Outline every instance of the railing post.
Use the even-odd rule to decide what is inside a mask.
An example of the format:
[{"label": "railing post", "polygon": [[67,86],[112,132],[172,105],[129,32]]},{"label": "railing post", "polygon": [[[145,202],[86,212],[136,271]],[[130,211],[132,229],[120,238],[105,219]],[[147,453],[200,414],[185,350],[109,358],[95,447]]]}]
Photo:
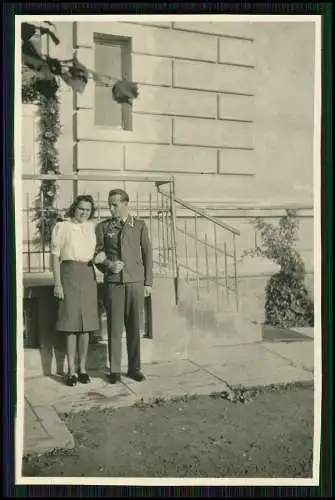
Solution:
[{"label": "railing post", "polygon": [[208,248],[208,241],[207,232],[205,235],[205,251],[206,269],[206,284],[207,292],[209,292],[209,265]]},{"label": "railing post", "polygon": [[153,193],[149,192],[149,224],[150,238],[152,242],[152,194]]},{"label": "railing post", "polygon": [[159,266],[161,266],[161,248],[160,229],[160,215],[159,196],[159,192],[157,188],[157,201],[156,199],[157,205],[157,229],[158,247],[158,256]]},{"label": "railing post", "polygon": [[216,288],[217,306],[218,311],[219,309],[219,276],[218,261],[217,242],[217,237],[216,226],[214,223],[214,243],[215,251],[215,264],[216,284]]},{"label": "railing post", "polygon": [[233,243],[234,251],[233,249],[234,261],[234,273],[235,291],[236,311],[237,313],[239,310],[239,304],[238,289],[237,272],[237,268],[236,249],[236,242],[235,233],[233,236]]},{"label": "railing post", "polygon": [[188,254],[187,237],[188,239],[187,232],[187,221],[185,218],[184,225],[185,243],[185,260],[187,268],[189,265]]},{"label": "railing post", "polygon": [[136,195],[136,209],[137,217],[139,217],[139,195],[137,190]]},{"label": "railing post", "polygon": [[100,203],[101,205],[100,195],[100,191],[98,191],[97,199],[98,209],[98,222],[100,222],[101,218],[101,208]]},{"label": "railing post", "polygon": [[225,241],[224,246],[224,251],[225,269],[225,274],[226,292],[227,304],[229,304],[229,292],[228,275],[228,270],[227,253],[227,245]]},{"label": "railing post", "polygon": [[197,290],[197,299],[198,301],[200,297],[200,293],[199,286],[200,288],[199,279],[199,267],[198,248],[198,239],[197,220],[197,214],[195,214],[194,217],[195,240],[195,250],[196,266],[196,270]]},{"label": "railing post", "polygon": [[166,264],[166,249],[167,245],[165,229],[166,229],[165,214],[165,199],[163,195],[161,193],[161,203],[162,231],[162,243],[163,261],[163,265],[165,268]]},{"label": "railing post", "polygon": [[170,208],[171,212],[172,232],[173,242],[172,249],[172,253],[174,257],[174,271],[175,277],[174,275],[175,285],[175,294],[176,304],[180,303],[179,302],[179,279],[180,281],[179,272],[178,255],[177,251],[176,234],[176,218],[175,195],[175,181],[174,176],[170,183]]},{"label": "railing post", "polygon": [[26,195],[26,200],[27,220],[27,240],[28,260],[28,267],[29,273],[31,270],[31,258],[30,239],[30,214],[29,201],[30,197],[28,192]]},{"label": "railing post", "polygon": [[167,264],[169,273],[173,272],[172,259],[173,258],[172,253],[172,248],[173,244],[172,239],[172,235],[170,219],[170,213],[169,198],[165,197],[165,211],[166,229],[167,251]]}]

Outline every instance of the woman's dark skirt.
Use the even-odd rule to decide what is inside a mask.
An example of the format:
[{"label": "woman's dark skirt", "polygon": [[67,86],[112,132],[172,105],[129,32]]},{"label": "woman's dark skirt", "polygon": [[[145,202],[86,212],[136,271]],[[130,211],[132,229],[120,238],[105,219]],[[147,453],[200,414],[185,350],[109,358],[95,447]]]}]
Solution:
[{"label": "woman's dark skirt", "polygon": [[63,261],[60,266],[60,274],[64,295],[64,299],[59,301],[58,316],[56,326],[56,331],[71,332],[91,332],[99,330],[98,304],[97,287],[93,265],[85,263],[72,261]]}]

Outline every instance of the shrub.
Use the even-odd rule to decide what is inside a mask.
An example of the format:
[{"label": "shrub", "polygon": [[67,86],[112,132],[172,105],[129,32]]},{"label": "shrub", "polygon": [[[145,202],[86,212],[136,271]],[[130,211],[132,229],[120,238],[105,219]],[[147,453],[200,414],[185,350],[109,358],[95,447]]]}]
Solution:
[{"label": "shrub", "polygon": [[264,257],[274,262],[280,266],[280,271],[272,276],[266,285],[265,312],[265,324],[284,327],[314,326],[314,305],[305,286],[305,267],[302,259],[295,247],[298,235],[299,222],[294,211],[288,209],[285,216],[281,217],[277,225],[266,222],[260,218],[256,220],[255,228],[261,239],[260,244],[253,250],[244,252],[243,256],[247,255]]}]

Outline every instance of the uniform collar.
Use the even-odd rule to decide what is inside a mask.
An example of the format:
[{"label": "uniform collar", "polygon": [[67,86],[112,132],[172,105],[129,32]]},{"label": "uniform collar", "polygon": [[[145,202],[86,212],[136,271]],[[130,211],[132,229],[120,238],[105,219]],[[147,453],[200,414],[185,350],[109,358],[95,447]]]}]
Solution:
[{"label": "uniform collar", "polygon": [[132,227],[134,227],[134,218],[131,214],[127,214],[129,215],[124,219],[123,218],[123,222],[124,224],[128,224]]},{"label": "uniform collar", "polygon": [[[131,225],[129,226],[134,227],[134,216],[130,214],[128,214],[128,216],[122,219],[121,218],[122,225]],[[110,220],[115,223],[115,219],[113,218],[110,219]]]}]

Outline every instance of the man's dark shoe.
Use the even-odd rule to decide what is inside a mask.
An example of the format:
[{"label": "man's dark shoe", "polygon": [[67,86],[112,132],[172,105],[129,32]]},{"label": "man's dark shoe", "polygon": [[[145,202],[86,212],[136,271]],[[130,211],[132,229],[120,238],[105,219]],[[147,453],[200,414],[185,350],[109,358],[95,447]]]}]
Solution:
[{"label": "man's dark shoe", "polygon": [[133,379],[134,380],[138,382],[145,380],[145,376],[144,375],[141,371],[137,370],[139,371],[132,372],[128,372],[127,375],[128,377]]},{"label": "man's dark shoe", "polygon": [[90,378],[88,374],[86,373],[79,373],[78,376],[78,381],[83,384],[87,384],[90,383]]},{"label": "man's dark shoe", "polygon": [[109,378],[109,380],[111,384],[115,384],[121,381],[121,375],[118,373],[110,373]]}]

